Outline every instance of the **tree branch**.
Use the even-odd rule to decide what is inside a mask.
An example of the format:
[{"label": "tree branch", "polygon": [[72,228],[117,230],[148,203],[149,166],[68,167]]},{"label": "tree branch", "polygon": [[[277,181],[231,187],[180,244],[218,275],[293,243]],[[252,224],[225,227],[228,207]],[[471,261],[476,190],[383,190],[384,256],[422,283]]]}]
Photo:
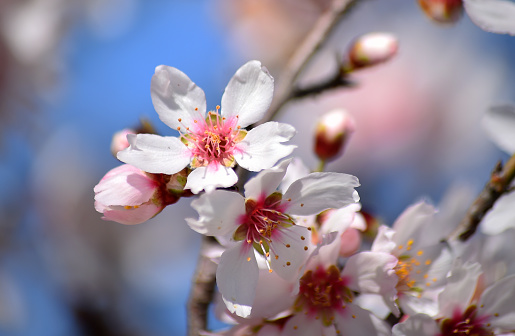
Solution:
[{"label": "tree branch", "polygon": [[188,308],[188,336],[199,336],[201,331],[207,330],[207,325],[208,309],[213,297],[216,281],[215,277],[217,265],[206,256],[205,252],[209,249],[218,244],[213,237],[206,236],[202,236],[202,244],[194,276],[192,281],[187,310]]},{"label": "tree branch", "polygon": [[489,180],[481,192],[468,210],[467,213],[455,232],[459,232],[457,236],[459,240],[464,241],[468,240],[475,232],[481,221],[494,204],[502,195],[510,190],[510,185],[515,177],[515,155],[508,160],[504,166],[499,161],[493,171]]},{"label": "tree branch", "polygon": [[330,8],[318,19],[313,28],[285,66],[285,68],[279,77],[279,81],[276,87],[273,101],[267,113],[262,120],[255,125],[256,126],[273,119],[279,111],[288,101],[294,97],[293,93],[296,81],[310,60],[323,45],[336,26],[340,19],[349,11],[352,6],[356,4],[359,0],[334,0]]}]

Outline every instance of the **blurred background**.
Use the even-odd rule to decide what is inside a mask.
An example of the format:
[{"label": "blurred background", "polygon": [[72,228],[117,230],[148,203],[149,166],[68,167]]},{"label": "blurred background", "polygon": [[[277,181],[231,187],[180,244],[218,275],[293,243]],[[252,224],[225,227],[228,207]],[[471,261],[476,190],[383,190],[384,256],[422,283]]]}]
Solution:
[{"label": "blurred background", "polygon": [[[109,148],[113,133],[127,127],[138,127],[141,116],[149,119],[161,134],[172,135],[173,131],[160,122],[150,100],[150,80],[156,65],[165,64],[181,69],[206,92],[209,110],[218,105],[227,82],[239,66],[251,59],[260,59],[278,81],[284,64],[319,16],[329,6],[330,0],[188,0],[0,0],[0,335],[183,335],[186,331],[186,300],[200,244],[200,236],[188,228],[183,218],[196,215],[189,205],[190,199],[183,199],[146,223],[134,226],[102,221],[93,206],[93,188],[107,171],[118,165]],[[300,79],[305,84],[329,76],[354,37],[372,31],[394,32],[401,44],[397,57],[391,62],[355,73],[352,77],[359,84],[356,88],[335,90],[288,104],[278,118],[296,127],[298,133],[293,141],[299,148],[293,153],[313,168],[318,164],[312,151],[314,125],[320,114],[337,107],[344,108],[355,117],[357,128],[343,156],[327,165],[329,170],[355,174],[363,185],[359,189],[363,207],[390,225],[405,207],[424,197],[437,204],[455,185],[468,186],[463,197],[474,197],[482,187],[496,161],[506,157],[487,140],[481,126],[482,113],[493,103],[514,101],[514,37],[486,33],[471,23],[465,15],[455,26],[436,25],[425,17],[414,0],[362,1],[350,13]]]}]

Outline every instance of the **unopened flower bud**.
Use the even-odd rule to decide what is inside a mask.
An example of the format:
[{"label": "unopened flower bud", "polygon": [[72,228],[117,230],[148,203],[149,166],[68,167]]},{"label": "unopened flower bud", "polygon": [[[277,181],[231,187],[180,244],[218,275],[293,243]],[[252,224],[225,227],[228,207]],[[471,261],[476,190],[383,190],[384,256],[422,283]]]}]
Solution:
[{"label": "unopened flower bud", "polygon": [[339,155],[348,139],[355,129],[355,124],[354,120],[350,114],[344,110],[340,109],[336,109],[322,115],[316,127],[315,144],[314,149],[317,156],[323,161],[333,159]]},{"label": "unopened flower bud", "polygon": [[345,64],[344,68],[347,72],[376,65],[388,61],[397,53],[398,47],[398,39],[393,35],[388,33],[379,32],[375,33],[370,33],[360,36],[352,43],[348,52],[348,64]]},{"label": "unopened flower bud", "polygon": [[420,6],[426,15],[431,19],[437,22],[442,23],[453,23],[457,21],[461,16],[463,12],[463,4],[462,0],[417,0]]},{"label": "unopened flower bud", "polygon": [[109,171],[94,188],[95,196],[95,209],[104,215],[103,219],[114,221],[124,224],[138,224],[147,221],[163,210],[165,206],[175,203],[183,196],[189,196],[187,192],[183,192],[184,183],[180,181],[187,179],[187,169],[173,175],[157,174],[150,174],[128,164],[124,164]]},{"label": "unopened flower bud", "polygon": [[127,139],[127,135],[130,134],[136,134],[135,130],[129,129],[128,128],[117,132],[114,134],[111,143],[111,150],[112,154],[116,157],[117,153],[120,151],[125,149],[129,147],[129,144]]}]

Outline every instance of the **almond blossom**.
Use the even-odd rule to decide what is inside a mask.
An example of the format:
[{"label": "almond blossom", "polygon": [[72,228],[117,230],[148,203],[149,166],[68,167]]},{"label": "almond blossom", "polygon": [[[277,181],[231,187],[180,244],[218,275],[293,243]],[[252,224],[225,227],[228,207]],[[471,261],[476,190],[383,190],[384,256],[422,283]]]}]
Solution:
[{"label": "almond blossom", "polygon": [[319,245],[311,255],[299,283],[295,302],[293,306],[294,315],[285,324],[282,335],[288,336],[299,335],[305,336],[342,334],[347,335],[390,335],[390,327],[370,312],[360,307],[353,302],[355,298],[355,292],[381,294],[394,291],[397,278],[395,273],[391,268],[396,264],[396,258],[388,254],[369,252],[362,252],[348,258],[342,271],[337,266],[341,241],[336,234],[325,236],[325,239],[330,241],[331,237],[336,239]]},{"label": "almond blossom", "polygon": [[506,277],[485,288],[482,279],[481,267],[476,263],[466,263],[462,266],[458,261],[449,279],[449,283],[439,297],[439,313],[436,319],[424,314],[418,314],[410,317],[404,322],[393,327],[393,334],[397,336],[433,336],[500,335],[501,333],[515,330],[515,306],[513,302],[515,287],[515,275]]},{"label": "almond blossom", "polygon": [[273,97],[274,81],[272,77],[259,61],[249,61],[237,71],[228,84],[222,97],[221,107],[217,106],[215,111],[206,112],[206,101],[204,92],[192,82],[190,78],[178,69],[163,65],[157,67],[151,83],[151,95],[154,106],[161,120],[170,127],[180,132],[180,137],[166,137],[150,134],[127,135],[130,148],[118,153],[118,158],[147,172],[153,173],[174,174],[189,165],[193,170],[189,176],[185,188],[197,193],[203,190],[210,191],[217,187],[231,187],[239,179],[232,168],[236,163],[247,170],[258,171],[272,167],[277,161],[290,154],[296,146],[280,144],[292,138],[295,133],[293,126],[276,122],[267,122],[247,132],[243,128],[260,120],[270,106]]},{"label": "almond blossom", "polygon": [[211,236],[229,236],[235,243],[224,251],[221,257],[216,276],[219,290],[230,312],[245,317],[250,314],[257,284],[259,271],[257,258],[265,258],[270,271],[287,280],[293,280],[305,261],[311,247],[309,228],[297,225],[292,216],[306,216],[316,214],[329,208],[339,208],[358,201],[359,197],[354,189],[359,185],[358,179],[351,175],[335,173],[313,173],[292,183],[284,193],[276,191],[286,172],[290,160],[285,160],[275,167],[261,172],[246,183],[244,197],[238,193],[224,190],[218,190],[204,194],[198,199],[192,202],[192,207],[200,214],[198,219],[188,218],[187,222],[194,231]]},{"label": "almond blossom", "polygon": [[435,211],[434,207],[424,202],[420,202],[404,210],[391,228],[381,226],[371,249],[373,252],[386,253],[397,258],[397,262],[393,269],[399,278],[394,296],[383,295],[385,302],[397,317],[400,313],[397,302],[406,314],[421,312],[432,314],[436,313],[436,300],[431,293],[435,288],[440,288],[445,284],[446,276],[452,265],[452,257],[451,252],[447,244],[441,242],[440,232],[435,224]]}]

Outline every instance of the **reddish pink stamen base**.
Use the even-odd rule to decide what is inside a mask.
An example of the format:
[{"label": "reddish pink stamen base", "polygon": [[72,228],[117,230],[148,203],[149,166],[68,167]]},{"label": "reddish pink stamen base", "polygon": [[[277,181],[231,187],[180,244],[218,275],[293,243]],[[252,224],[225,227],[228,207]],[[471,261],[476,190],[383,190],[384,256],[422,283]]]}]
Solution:
[{"label": "reddish pink stamen base", "polygon": [[491,331],[487,316],[477,316],[477,307],[473,305],[467,308],[463,313],[456,311],[451,319],[444,319],[441,323],[441,334],[438,336],[492,336],[495,334]]}]

